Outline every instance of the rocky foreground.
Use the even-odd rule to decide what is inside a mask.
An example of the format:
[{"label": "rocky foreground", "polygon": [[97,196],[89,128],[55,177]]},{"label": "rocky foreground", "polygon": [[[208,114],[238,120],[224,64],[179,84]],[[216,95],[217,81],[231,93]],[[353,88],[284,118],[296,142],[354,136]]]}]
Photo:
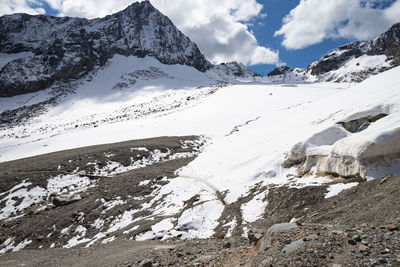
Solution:
[{"label": "rocky foreground", "polygon": [[[400,176],[394,175],[366,182],[355,179],[346,180],[333,178],[332,183],[360,182],[360,184],[330,198],[325,198],[328,185],[299,188],[278,187],[270,188],[267,198],[268,205],[262,218],[250,226],[247,231],[234,230],[228,238],[223,227],[216,227],[214,236],[210,239],[181,240],[178,236],[165,240],[135,241],[130,237],[145,231],[159,219],[141,219],[140,226],[127,233],[117,227],[121,215],[146,200],[137,197],[151,192],[154,186],[168,183],[177,168],[185,165],[195,157],[198,148],[197,137],[166,137],[85,148],[47,155],[1,164],[2,179],[0,184],[3,193],[15,191],[15,186],[28,177],[31,184],[26,188],[39,187],[48,179],[52,167],[61,163],[55,172],[72,172],[79,167],[81,175],[95,182],[95,187],[88,183],[84,191],[79,192],[79,187],[68,187],[56,194],[47,195],[38,203],[26,209],[18,209],[25,200],[14,197],[15,210],[10,214],[6,214],[4,208],[11,202],[2,202],[2,217],[7,215],[13,219],[3,219],[0,226],[0,236],[3,250],[0,259],[0,266],[336,266],[400,266],[400,202],[399,198]],[[111,159],[122,164],[116,167],[123,168],[124,161],[129,161],[132,151],[140,158],[153,160],[151,165],[118,174],[118,169],[108,169],[109,175],[99,166]],[[12,241],[26,246],[22,251],[11,252],[6,243]],[[46,171],[34,169],[43,160],[48,163]],[[157,161],[151,151],[157,150],[166,154]],[[78,230],[86,228],[85,237],[74,239]],[[98,237],[91,247],[85,247],[90,236]],[[125,202],[117,208],[110,208],[112,203]],[[94,222],[104,220],[103,225],[98,228]],[[86,241],[81,244],[73,244],[74,241]],[[96,165],[87,164],[94,160]],[[182,233],[191,229],[181,229]],[[96,199],[105,199],[103,203]],[[64,190],[69,190],[73,197]],[[187,203],[188,207],[194,203]]]},{"label": "rocky foreground", "polygon": [[361,224],[357,226],[342,226],[326,224],[306,224],[287,223],[275,225],[267,231],[262,239],[250,245],[247,239],[238,237],[227,239],[213,239],[163,242],[159,241],[150,241],[138,242],[127,240],[118,240],[105,245],[100,245],[90,248],[29,250],[3,255],[0,260],[0,266],[336,266],[400,266],[400,246],[399,229],[394,223],[386,226],[376,227],[366,224]]}]

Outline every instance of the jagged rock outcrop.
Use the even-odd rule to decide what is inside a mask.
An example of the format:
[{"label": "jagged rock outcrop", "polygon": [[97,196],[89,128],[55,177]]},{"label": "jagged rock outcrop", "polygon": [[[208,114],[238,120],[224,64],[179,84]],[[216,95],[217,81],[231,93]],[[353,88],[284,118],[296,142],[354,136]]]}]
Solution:
[{"label": "jagged rock outcrop", "polygon": [[371,76],[400,65],[400,22],[392,26],[389,30],[373,40],[361,42],[357,41],[340,47],[307,67],[305,71],[306,73],[315,77],[318,81],[349,82],[360,82]]},{"label": "jagged rock outcrop", "polygon": [[268,77],[279,75],[283,75],[287,72],[290,71],[294,70],[293,69],[285,65],[277,67],[267,74]]},{"label": "jagged rock outcrop", "polygon": [[227,63],[222,63],[218,65],[213,66],[213,68],[212,68],[219,76],[223,78],[226,77],[232,78],[237,77],[248,78],[252,78],[256,77],[260,75],[246,68],[246,66],[242,64],[235,61]]},{"label": "jagged rock outcrop", "polygon": [[149,56],[153,57],[165,64],[179,64],[191,66],[203,72],[213,67],[200,51],[196,44],[178,30],[170,20],[151,5],[149,1],[143,1],[131,5],[124,10],[109,16],[90,20],[82,18],[56,17],[41,15],[34,16],[25,14],[19,14],[7,15],[0,18],[0,52],[11,54],[23,52],[33,52],[30,56],[13,60],[0,69],[0,97],[5,97],[37,91],[47,88],[56,81],[81,78],[96,67],[104,65],[112,57],[116,54],[128,56],[132,55],[140,57]]},{"label": "jagged rock outcrop", "polygon": [[304,73],[304,69],[298,68],[291,68],[287,66],[279,66],[274,69],[267,74],[268,77],[270,81],[274,82],[291,83],[300,83],[307,79],[308,78]]}]

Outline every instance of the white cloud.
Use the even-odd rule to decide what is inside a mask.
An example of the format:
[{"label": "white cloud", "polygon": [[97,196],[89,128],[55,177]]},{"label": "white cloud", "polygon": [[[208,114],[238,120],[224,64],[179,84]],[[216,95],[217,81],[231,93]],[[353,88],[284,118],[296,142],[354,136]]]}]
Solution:
[{"label": "white cloud", "polygon": [[[40,7],[40,5],[39,1],[35,0],[1,0],[0,3],[0,15],[6,14],[21,13],[34,14],[32,15],[40,14],[44,14],[45,10],[44,9]],[[36,6],[37,7],[32,7],[32,6]]]},{"label": "white cloud", "polygon": [[[257,17],[263,18],[267,14],[261,13],[262,5],[255,0],[178,0],[151,0],[152,4],[171,19],[180,30],[198,44],[200,49],[208,59],[215,63],[227,62],[235,60],[248,65],[263,64],[273,64],[278,62],[278,52],[259,45],[255,37],[248,29],[246,24],[250,22]],[[60,16],[73,16],[90,18],[99,17],[114,13],[123,9],[133,2],[140,0],[120,0],[116,1],[110,0],[40,0],[47,2],[53,9],[58,10]],[[35,0],[5,0],[9,3],[2,6],[10,6],[11,2],[18,1],[28,7],[27,1],[31,2]],[[0,12],[1,15],[6,12]]]},{"label": "white cloud", "polygon": [[301,0],[299,4],[283,19],[283,24],[280,30],[275,33],[276,36],[280,35],[284,36],[282,45],[289,49],[299,49],[322,42],[324,39],[341,37],[350,39],[363,40],[372,38],[387,30],[391,25],[400,21],[400,0],[396,0],[392,5],[384,9],[377,8],[373,8],[373,4],[379,4],[390,3],[386,0],[377,1],[365,0]]},{"label": "white cloud", "polygon": [[88,18],[103,17],[110,14],[117,12],[123,9],[133,2],[136,2],[133,0],[120,0],[116,1],[110,0],[41,0],[47,2],[52,8],[59,11],[59,16],[64,16],[83,17]]},{"label": "white cloud", "polygon": [[262,5],[258,4],[255,0],[248,1],[236,0],[221,0],[217,1],[209,0],[174,0],[173,4],[166,0],[154,0],[153,3],[157,7],[173,21],[178,27],[182,31],[198,44],[199,47],[206,57],[216,63],[231,61],[236,60],[247,65],[264,64],[262,63],[273,64],[278,63],[278,52],[272,50],[258,45],[255,36],[250,32],[245,24],[257,16],[266,17],[265,13],[261,13]]}]

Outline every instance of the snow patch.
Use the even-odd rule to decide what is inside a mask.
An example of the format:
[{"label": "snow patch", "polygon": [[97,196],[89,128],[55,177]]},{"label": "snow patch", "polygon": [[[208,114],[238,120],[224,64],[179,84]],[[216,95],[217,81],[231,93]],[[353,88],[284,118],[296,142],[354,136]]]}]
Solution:
[{"label": "snow patch", "polygon": [[243,219],[244,221],[249,223],[254,222],[262,216],[268,203],[265,199],[266,199],[267,191],[262,193],[255,196],[248,202],[242,205],[241,208]]},{"label": "snow patch", "polygon": [[327,199],[337,195],[343,191],[344,190],[349,189],[358,185],[359,183],[357,182],[353,182],[355,183],[349,183],[345,184],[341,183],[331,185],[326,189],[328,189],[328,193],[325,194],[325,199]]},{"label": "snow patch", "polygon": [[35,55],[31,52],[22,52],[20,53],[10,54],[4,53],[0,53],[0,70],[6,65],[10,62],[14,60],[27,57],[31,57]]}]

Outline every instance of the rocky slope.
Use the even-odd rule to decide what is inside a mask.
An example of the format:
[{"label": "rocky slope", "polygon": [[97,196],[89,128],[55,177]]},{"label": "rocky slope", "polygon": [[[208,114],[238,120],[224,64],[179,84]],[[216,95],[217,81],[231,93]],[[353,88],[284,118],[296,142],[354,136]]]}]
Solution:
[{"label": "rocky slope", "polygon": [[232,75],[250,72],[242,65],[236,64],[232,69],[232,64],[213,66],[204,56],[193,42],[179,31],[170,20],[151,5],[149,1],[143,1],[139,3],[134,3],[121,12],[102,18],[98,18],[90,20],[81,18],[59,17],[46,16],[42,15],[34,16],[23,14],[6,15],[0,18],[0,97],[6,97],[38,91],[50,87],[54,82],[81,78],[97,67],[103,66],[116,54],[141,57],[149,56],[155,58],[163,64],[178,64],[191,66],[202,72],[215,67],[217,71]]},{"label": "rocky slope", "polygon": [[283,75],[289,71],[290,71],[293,69],[285,65],[277,67],[271,71],[267,74],[268,77],[280,75]]},{"label": "rocky slope", "polygon": [[[0,237],[4,244],[9,236],[20,233],[13,241],[28,240],[32,242],[21,242],[27,249],[3,254],[0,258],[0,266],[80,266],[84,265],[109,266],[309,266],[399,266],[400,262],[400,211],[394,208],[399,204],[398,196],[400,181],[399,175],[388,176],[366,182],[358,180],[359,184],[335,196],[327,197],[327,191],[337,183],[346,182],[341,179],[336,179],[329,185],[298,188],[279,186],[270,188],[267,199],[268,205],[261,219],[251,225],[248,232],[242,235],[240,231],[234,231],[230,237],[225,237],[224,229],[220,228],[213,238],[201,240],[155,240],[140,242],[131,240],[126,236],[149,228],[154,219],[141,215],[137,221],[141,226],[129,232],[122,229],[114,230],[120,227],[130,229],[130,225],[116,224],[126,211],[145,199],[139,198],[129,199],[121,198],[118,204],[112,197],[116,194],[127,194],[131,197],[149,193],[151,188],[170,182],[169,178],[155,178],[148,184],[142,183],[148,178],[173,175],[173,170],[191,159],[187,158],[174,161],[168,165],[161,163],[115,177],[116,183],[105,177],[89,177],[97,184],[81,194],[82,198],[62,206],[48,205],[47,209],[39,209],[41,203],[27,209],[30,213],[2,223]],[[122,160],[131,146],[143,146],[162,149],[167,147],[177,152],[182,149],[180,140],[194,140],[195,137],[174,137],[134,141],[117,144],[93,147],[25,159],[27,168],[36,173],[34,178],[29,181],[39,187],[48,173],[39,173],[35,166],[44,158],[52,158],[52,164],[62,161],[66,164],[70,164],[66,159],[75,159],[72,165],[87,167],[81,155],[99,156],[103,161],[107,160],[107,150],[116,154],[112,158]],[[86,235],[92,235],[100,228],[109,224],[113,227],[108,235],[103,235],[93,247],[84,248],[85,242],[90,242],[79,231],[80,224],[87,228]],[[60,248],[73,236],[82,243],[71,249]],[[16,183],[9,175],[0,186],[9,187]],[[9,165],[0,165],[4,169],[20,169],[21,164],[16,162]],[[97,218],[111,215],[111,220],[99,225]],[[29,174],[21,173],[19,179],[24,179]],[[102,198],[106,201],[94,201],[95,198]],[[192,199],[186,205],[195,205]],[[54,243],[53,249],[48,247]],[[91,221],[98,222],[91,225]],[[118,205],[109,205],[114,202]],[[8,250],[3,248],[2,253]]]},{"label": "rocky slope", "polygon": [[268,73],[267,75],[270,80],[270,81],[274,82],[293,83],[300,82],[308,80],[307,74],[306,76],[304,72],[304,69],[300,68],[291,68],[285,65],[284,65],[277,67]]},{"label": "rocky slope", "polygon": [[222,78],[224,79],[241,78],[252,78],[256,77],[260,75],[246,68],[246,66],[240,63],[233,61],[235,62],[223,63],[213,66],[212,70],[216,73]]},{"label": "rocky slope", "polygon": [[345,82],[360,82],[371,76],[400,65],[400,22],[393,25],[390,29],[377,38],[373,40],[361,42],[357,41],[340,47],[307,67],[305,73],[312,76],[314,80],[322,81]]},{"label": "rocky slope", "polygon": [[[156,223],[162,222],[165,218],[164,212],[157,216],[148,216],[153,204],[148,201],[159,195],[151,193],[157,188],[167,184],[176,176],[175,171],[191,162],[200,153],[201,140],[193,136],[185,137],[164,137],[119,143],[102,146],[89,147],[47,155],[37,158],[29,158],[21,162],[10,162],[0,164],[1,179],[0,184],[1,197],[0,204],[0,254],[11,250],[16,251],[23,248],[50,248],[59,247],[70,248],[83,243],[89,246],[99,242],[106,243],[115,239],[115,235],[123,235],[129,239],[127,235],[145,233]],[[184,204],[190,209],[196,200]],[[140,213],[135,210],[142,205],[144,209]],[[89,235],[93,239],[91,244],[87,243]],[[187,234],[183,225],[181,235]],[[165,196],[159,196],[162,202]]]}]

